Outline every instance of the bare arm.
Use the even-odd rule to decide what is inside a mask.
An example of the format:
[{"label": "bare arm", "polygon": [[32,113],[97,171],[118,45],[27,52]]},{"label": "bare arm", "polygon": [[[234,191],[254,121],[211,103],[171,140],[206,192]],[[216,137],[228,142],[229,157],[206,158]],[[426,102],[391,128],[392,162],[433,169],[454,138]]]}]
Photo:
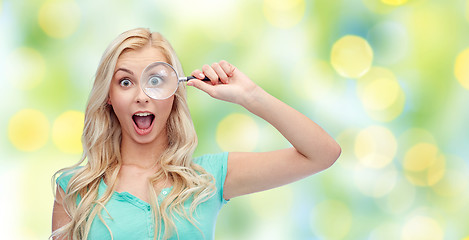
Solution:
[{"label": "bare arm", "polygon": [[[64,208],[62,204],[63,202],[63,197],[65,194],[63,190],[58,186],[57,185],[56,195],[56,199],[54,202],[52,220],[52,232],[53,232],[60,228],[71,221],[70,217],[69,217]],[[54,238],[54,240],[64,239],[66,238]]]},{"label": "bare arm", "polygon": [[295,181],[330,167],[340,155],[341,150],[338,144],[319,126],[304,115],[272,96],[256,85],[245,75],[226,61],[222,61],[211,66],[205,65],[202,72],[197,70],[193,72],[194,76],[201,78],[200,72],[212,80],[212,84],[207,84],[197,80],[188,83],[206,92],[214,98],[236,103],[241,105],[254,114],[264,119],[273,126],[292,144],[292,148],[260,153],[243,153],[233,152],[228,155],[228,171],[224,187],[224,198],[229,199],[237,196],[273,188]]}]

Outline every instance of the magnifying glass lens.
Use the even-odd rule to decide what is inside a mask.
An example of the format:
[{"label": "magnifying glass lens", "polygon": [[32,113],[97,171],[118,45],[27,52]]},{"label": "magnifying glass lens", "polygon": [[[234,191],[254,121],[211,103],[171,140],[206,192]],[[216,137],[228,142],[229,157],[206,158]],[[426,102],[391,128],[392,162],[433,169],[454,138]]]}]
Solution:
[{"label": "magnifying glass lens", "polygon": [[141,76],[140,83],[144,92],[151,98],[160,100],[169,98],[174,94],[177,89],[178,85],[178,77],[176,71],[169,64],[162,62],[155,62],[146,67]]}]

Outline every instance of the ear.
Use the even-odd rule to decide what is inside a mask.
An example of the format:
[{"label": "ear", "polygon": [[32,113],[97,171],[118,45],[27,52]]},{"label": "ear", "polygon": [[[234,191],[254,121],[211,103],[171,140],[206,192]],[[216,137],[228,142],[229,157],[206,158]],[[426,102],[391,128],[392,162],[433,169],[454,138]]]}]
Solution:
[{"label": "ear", "polygon": [[108,105],[112,105],[110,98],[108,97],[107,103]]}]

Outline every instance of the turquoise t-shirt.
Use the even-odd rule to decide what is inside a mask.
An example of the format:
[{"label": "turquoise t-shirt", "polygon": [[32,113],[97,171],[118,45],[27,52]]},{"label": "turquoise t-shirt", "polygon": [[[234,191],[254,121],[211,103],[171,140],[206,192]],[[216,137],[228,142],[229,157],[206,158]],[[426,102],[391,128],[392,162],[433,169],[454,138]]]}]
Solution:
[{"label": "turquoise t-shirt", "polygon": [[[198,223],[199,230],[187,220],[182,217],[176,216],[173,219],[176,226],[177,235],[175,232],[169,239],[178,239],[182,240],[187,239],[195,240],[200,239],[214,239],[215,227],[216,220],[220,209],[227,202],[223,197],[223,187],[227,171],[227,161],[228,153],[224,153],[204,155],[194,159],[194,163],[200,165],[210,174],[212,174],[215,180],[216,190],[215,194],[209,199],[203,203],[199,204],[193,216]],[[101,215],[112,232],[114,240],[129,239],[154,239],[155,227],[150,204],[138,198],[127,192],[118,193],[114,192],[111,198],[105,206],[109,214],[109,216],[103,208]],[[92,223],[88,239],[111,239],[110,233],[97,215]],[[63,174],[56,180],[64,192],[72,175]],[[158,197],[161,202],[172,189],[172,187],[163,189]],[[102,179],[98,189],[99,197],[103,195],[107,187]],[[156,239],[162,239],[161,235]],[[187,207],[191,203],[186,203]]]}]

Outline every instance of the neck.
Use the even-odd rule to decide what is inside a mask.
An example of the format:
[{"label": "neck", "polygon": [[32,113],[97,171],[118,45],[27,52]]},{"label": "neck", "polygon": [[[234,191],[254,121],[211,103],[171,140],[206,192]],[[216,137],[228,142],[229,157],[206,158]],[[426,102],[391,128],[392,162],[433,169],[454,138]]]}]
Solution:
[{"label": "neck", "polygon": [[138,143],[130,139],[123,136],[121,144],[121,157],[123,166],[128,165],[132,165],[137,167],[146,169],[151,168],[157,167],[159,158],[164,151],[167,147],[168,143],[167,139],[166,134],[161,134],[165,136],[158,137],[154,142],[144,144]]}]

